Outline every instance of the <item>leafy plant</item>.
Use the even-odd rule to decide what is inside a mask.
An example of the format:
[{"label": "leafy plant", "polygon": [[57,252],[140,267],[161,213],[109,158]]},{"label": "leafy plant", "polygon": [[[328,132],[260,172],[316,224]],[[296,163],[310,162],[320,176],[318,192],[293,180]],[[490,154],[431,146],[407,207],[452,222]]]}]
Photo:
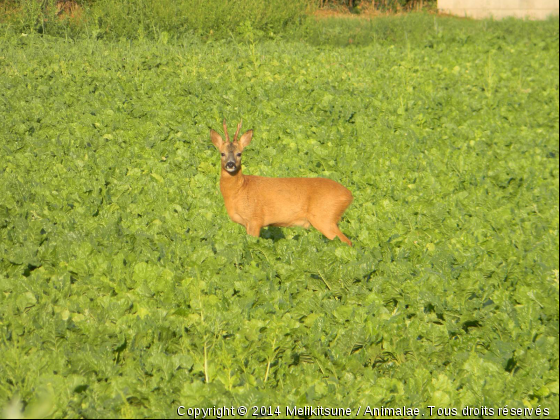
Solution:
[{"label": "leafy plant", "polygon": [[[558,415],[558,21],[475,21],[412,15],[384,18],[371,23],[327,20],[272,40],[245,37],[206,42],[170,32],[167,39],[110,40],[88,37],[73,39],[2,32],[0,56],[0,401],[4,417],[170,417],[178,407],[265,406],[287,406],[360,407],[417,407],[430,418],[429,405],[444,409],[472,407],[547,408],[552,416]],[[228,219],[218,188],[219,160],[209,140],[209,127],[218,128],[223,117],[255,129],[255,137],[244,158],[245,172],[266,176],[324,176],[345,184],[356,197],[340,225],[356,245],[351,249],[312,230],[268,228],[256,239]],[[349,44],[346,30],[362,34]]]},{"label": "leafy plant", "polygon": [[86,37],[116,39],[122,38],[162,40],[171,37],[185,37],[194,33],[205,38],[227,38],[237,34],[240,27],[249,24],[256,30],[262,32],[262,36],[271,37],[284,31],[288,26],[296,24],[305,18],[305,13],[309,6],[308,0],[294,0],[287,2],[276,0],[231,0],[226,2],[219,0],[121,0],[117,1],[101,0],[82,1],[32,0],[11,1],[4,9],[0,9],[0,21],[7,25],[17,33],[25,33],[38,32],[44,34],[74,38]]}]

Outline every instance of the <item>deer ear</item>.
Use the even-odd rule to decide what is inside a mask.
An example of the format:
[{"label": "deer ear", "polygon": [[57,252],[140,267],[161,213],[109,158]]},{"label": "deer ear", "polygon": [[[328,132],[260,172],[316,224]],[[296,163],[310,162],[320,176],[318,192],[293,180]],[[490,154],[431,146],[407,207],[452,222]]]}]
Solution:
[{"label": "deer ear", "polygon": [[212,129],[211,128],[210,133],[211,141],[217,149],[221,149],[220,148],[223,144],[223,140],[221,136],[215,131]]},{"label": "deer ear", "polygon": [[249,130],[243,134],[239,140],[239,144],[240,144],[242,148],[244,148],[249,145],[252,139],[253,134],[253,130]]}]

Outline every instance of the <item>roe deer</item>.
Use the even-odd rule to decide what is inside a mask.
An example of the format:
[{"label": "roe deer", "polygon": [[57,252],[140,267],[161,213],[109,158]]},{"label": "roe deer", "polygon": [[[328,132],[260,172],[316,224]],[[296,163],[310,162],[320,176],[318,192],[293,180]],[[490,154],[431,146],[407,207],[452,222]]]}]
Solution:
[{"label": "roe deer", "polygon": [[299,226],[307,228],[311,225],[331,240],[338,236],[340,240],[351,246],[351,242],[340,230],[336,224],[353,199],[351,192],[340,184],[332,180],[323,178],[277,178],[243,175],[241,164],[242,151],[251,142],[253,130],[246,131],[238,140],[238,136],[242,122],[238,124],[234,139],[230,142],[225,119],[223,125],[226,142],[215,130],[210,130],[211,141],[221,154],[221,165],[220,188],[228,215],[235,222],[244,226],[249,235],[258,237],[263,226]]}]

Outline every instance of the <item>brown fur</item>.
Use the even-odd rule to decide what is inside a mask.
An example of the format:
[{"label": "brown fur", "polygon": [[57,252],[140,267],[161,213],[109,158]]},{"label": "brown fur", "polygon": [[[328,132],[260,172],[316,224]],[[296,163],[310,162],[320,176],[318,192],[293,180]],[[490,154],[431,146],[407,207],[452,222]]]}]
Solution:
[{"label": "brown fur", "polygon": [[[211,129],[211,140],[222,155],[221,165],[220,188],[229,217],[235,222],[244,226],[249,235],[258,237],[263,226],[298,226],[307,228],[311,225],[331,240],[336,237],[351,246],[351,242],[339,229],[337,225],[342,215],[353,200],[351,192],[346,188],[333,180],[322,178],[274,178],[243,175],[241,165],[241,154],[252,138],[252,129],[245,133],[237,142],[237,134],[232,142],[224,142],[217,132]],[[224,129],[228,140],[227,130],[224,120]],[[229,161],[230,167],[226,169]]]}]

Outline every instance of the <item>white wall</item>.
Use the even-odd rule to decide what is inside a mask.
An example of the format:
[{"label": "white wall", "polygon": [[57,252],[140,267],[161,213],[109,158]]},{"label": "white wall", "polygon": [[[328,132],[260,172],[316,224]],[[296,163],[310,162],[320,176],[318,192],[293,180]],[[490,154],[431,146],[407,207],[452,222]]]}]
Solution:
[{"label": "white wall", "polygon": [[559,0],[438,0],[438,9],[440,12],[460,16],[476,18],[482,18],[493,17],[497,19],[511,16],[521,18],[544,19],[551,15],[559,16]]}]

